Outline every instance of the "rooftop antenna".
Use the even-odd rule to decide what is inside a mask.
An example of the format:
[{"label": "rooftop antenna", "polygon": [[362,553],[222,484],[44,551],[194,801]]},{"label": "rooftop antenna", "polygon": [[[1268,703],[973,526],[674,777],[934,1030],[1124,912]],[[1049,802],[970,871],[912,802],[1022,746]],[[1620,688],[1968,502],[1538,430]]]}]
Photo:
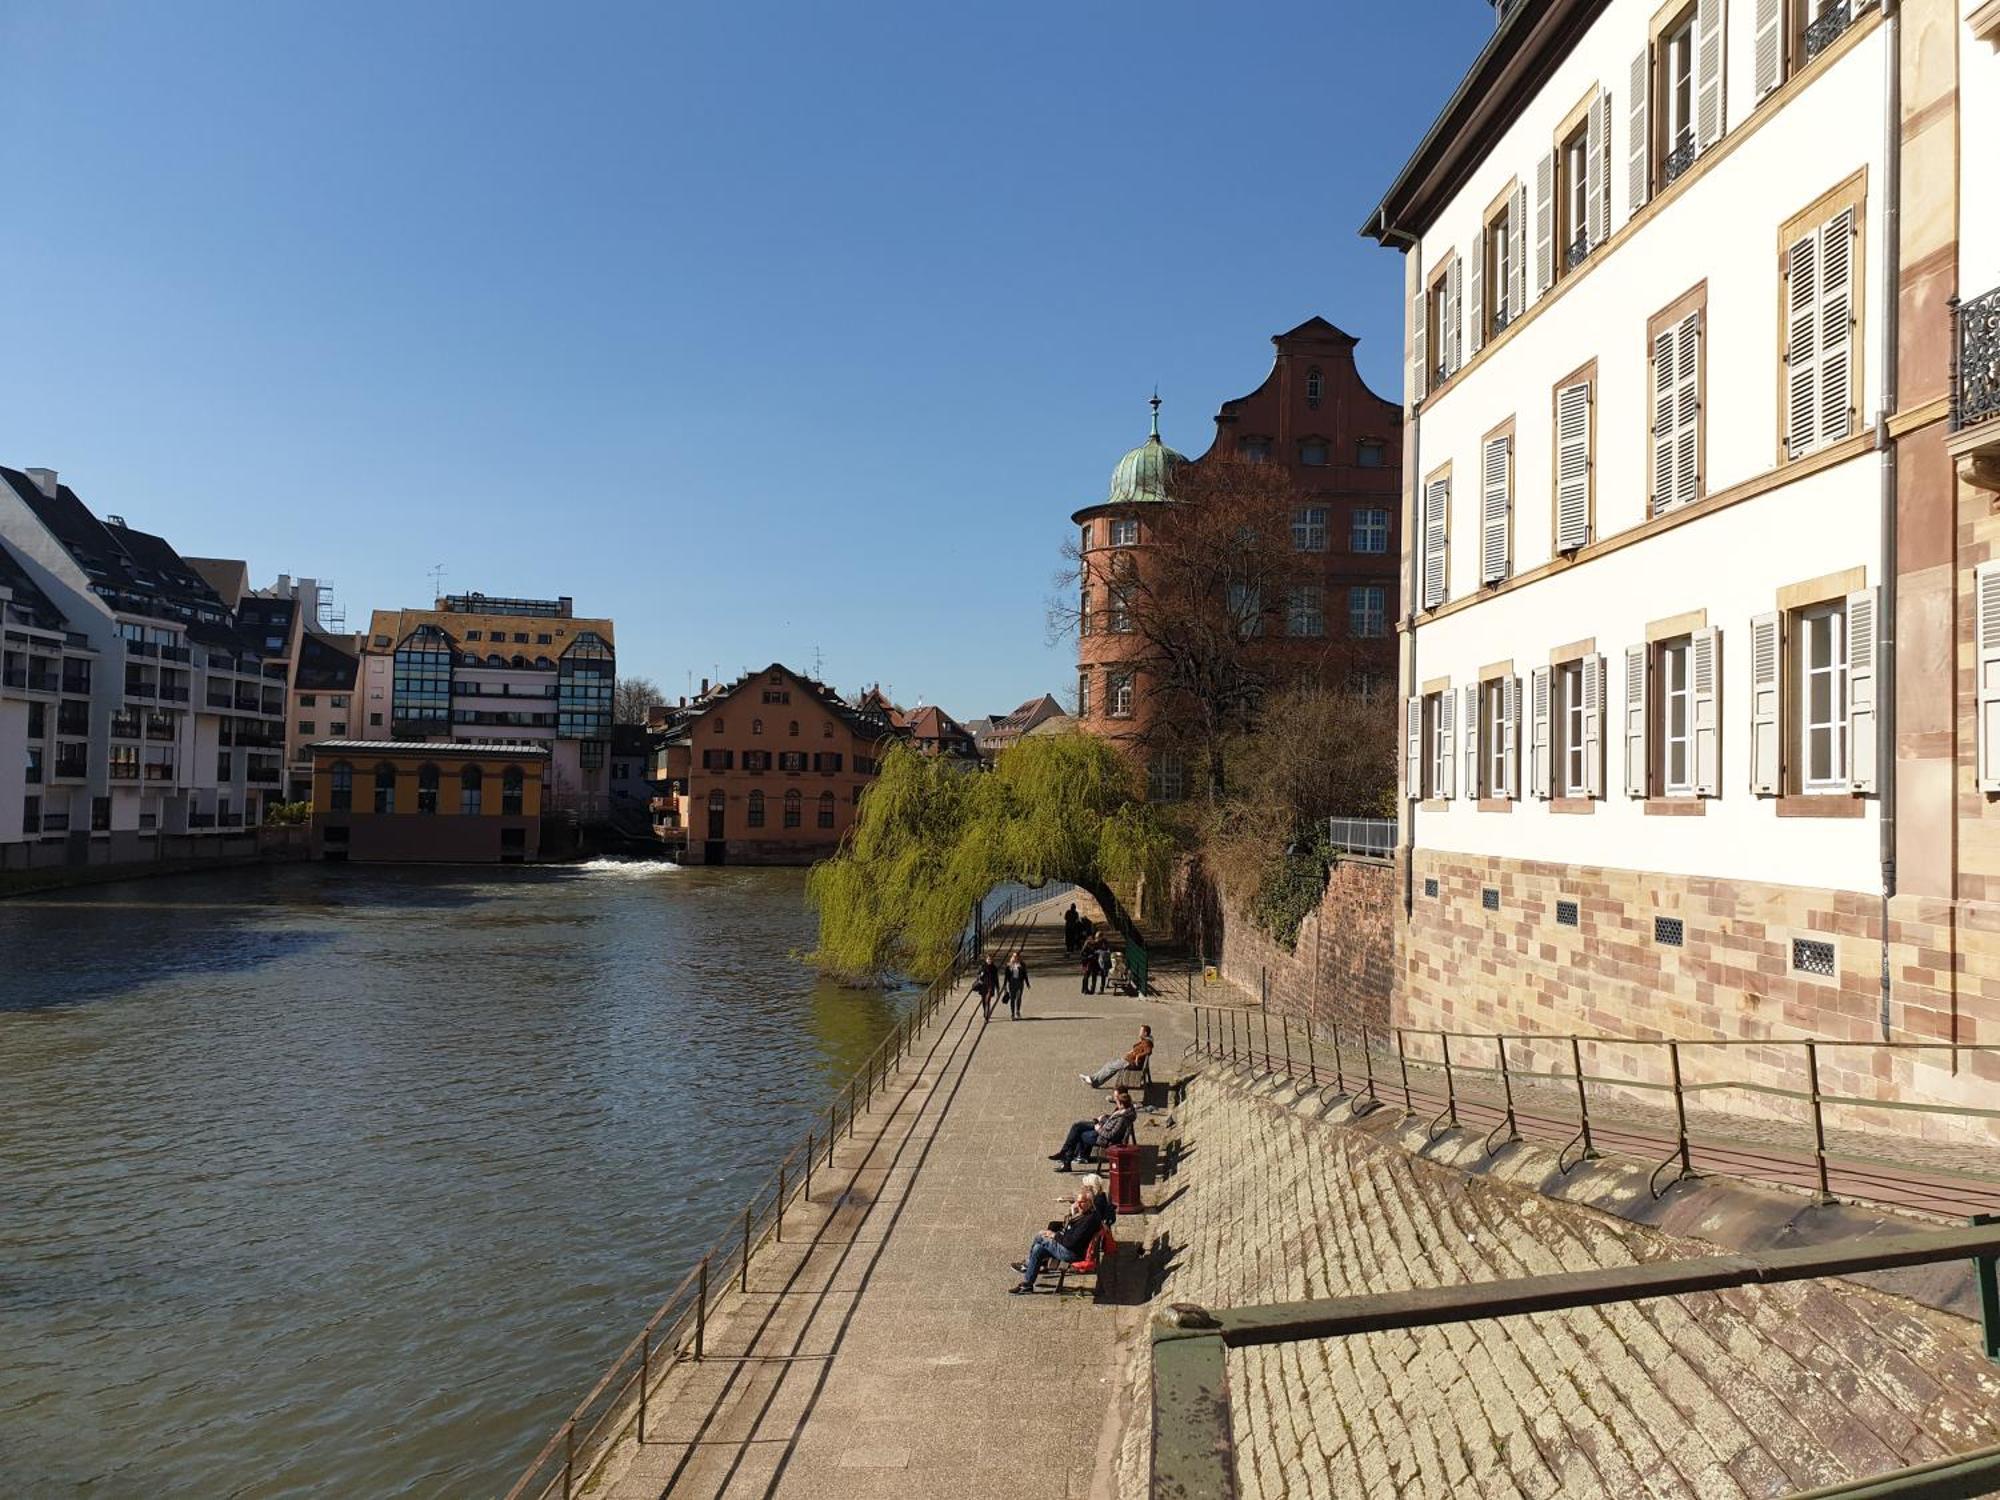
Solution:
[{"label": "rooftop antenna", "polygon": [[433,581],[433,594],[435,598],[442,598],[442,579],[446,572],[445,564],[439,563],[432,568],[429,575]]},{"label": "rooftop antenna", "polygon": [[813,660],[813,676],[815,681],[823,680],[823,656],[820,648],[815,645]]}]

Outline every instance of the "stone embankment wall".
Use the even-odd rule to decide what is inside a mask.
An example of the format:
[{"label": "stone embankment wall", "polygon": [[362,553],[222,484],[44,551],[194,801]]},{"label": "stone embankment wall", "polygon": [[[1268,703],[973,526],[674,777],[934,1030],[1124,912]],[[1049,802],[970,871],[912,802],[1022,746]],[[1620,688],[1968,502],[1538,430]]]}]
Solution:
[{"label": "stone embankment wall", "polygon": [[[2000,1372],[1983,1361],[1975,1325],[1846,1281],[1821,1281],[1731,1290],[1570,1312],[1261,1348],[1232,1355],[1229,1372],[1238,1477],[1245,1500],[1327,1497],[1697,1497],[1701,1500],[1778,1496],[2000,1441]],[[1418,1158],[1381,1132],[1308,1117],[1271,1084],[1250,1091],[1208,1073],[1194,1080],[1178,1118],[1187,1155],[1174,1195],[1148,1227],[1172,1249],[1153,1306],[1182,1301],[1224,1306],[1471,1282],[1712,1252],[1713,1248]],[[1150,1357],[1143,1340],[1134,1352],[1132,1413],[1118,1457],[1118,1492],[1127,1500],[1144,1500],[1150,1456]]]},{"label": "stone embankment wall", "polygon": [[1397,976],[1396,929],[1401,919],[1400,892],[1394,865],[1389,861],[1343,856],[1335,861],[1319,906],[1302,922],[1294,950],[1288,951],[1254,923],[1246,911],[1224,898],[1219,968],[1226,979],[1253,996],[1266,993],[1272,1011],[1312,1025],[1316,1033],[1328,1034],[1334,1024],[1380,1030],[1391,1024],[1392,996]]}]

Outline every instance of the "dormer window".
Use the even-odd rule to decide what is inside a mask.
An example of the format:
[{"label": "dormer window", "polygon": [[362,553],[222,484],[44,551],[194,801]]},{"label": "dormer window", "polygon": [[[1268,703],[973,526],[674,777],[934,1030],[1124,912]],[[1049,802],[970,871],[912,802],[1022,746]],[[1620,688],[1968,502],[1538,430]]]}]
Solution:
[{"label": "dormer window", "polygon": [[1323,376],[1319,367],[1315,366],[1308,371],[1306,382],[1306,396],[1309,406],[1317,408],[1323,396]]}]

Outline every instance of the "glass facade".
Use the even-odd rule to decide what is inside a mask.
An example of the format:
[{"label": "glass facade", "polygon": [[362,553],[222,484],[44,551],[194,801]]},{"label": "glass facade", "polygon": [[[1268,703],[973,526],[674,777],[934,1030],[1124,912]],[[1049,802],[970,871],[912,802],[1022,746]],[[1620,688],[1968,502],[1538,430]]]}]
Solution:
[{"label": "glass facade", "polygon": [[398,646],[394,656],[393,719],[396,734],[417,737],[449,733],[452,680],[452,654],[448,638],[436,626],[420,626]]},{"label": "glass facade", "polygon": [[558,733],[560,737],[590,740],[609,740],[616,664],[611,649],[595,632],[583,631],[563,653],[558,668]]}]

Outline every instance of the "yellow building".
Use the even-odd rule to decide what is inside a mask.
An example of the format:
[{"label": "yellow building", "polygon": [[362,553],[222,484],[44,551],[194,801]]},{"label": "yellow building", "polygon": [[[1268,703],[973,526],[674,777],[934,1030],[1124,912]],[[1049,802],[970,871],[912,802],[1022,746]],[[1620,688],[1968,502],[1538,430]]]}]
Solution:
[{"label": "yellow building", "polygon": [[347,739],[312,744],[312,850],[315,857],[333,860],[472,863],[531,862],[538,858],[540,821],[549,751],[545,745],[461,741],[403,742]]}]

